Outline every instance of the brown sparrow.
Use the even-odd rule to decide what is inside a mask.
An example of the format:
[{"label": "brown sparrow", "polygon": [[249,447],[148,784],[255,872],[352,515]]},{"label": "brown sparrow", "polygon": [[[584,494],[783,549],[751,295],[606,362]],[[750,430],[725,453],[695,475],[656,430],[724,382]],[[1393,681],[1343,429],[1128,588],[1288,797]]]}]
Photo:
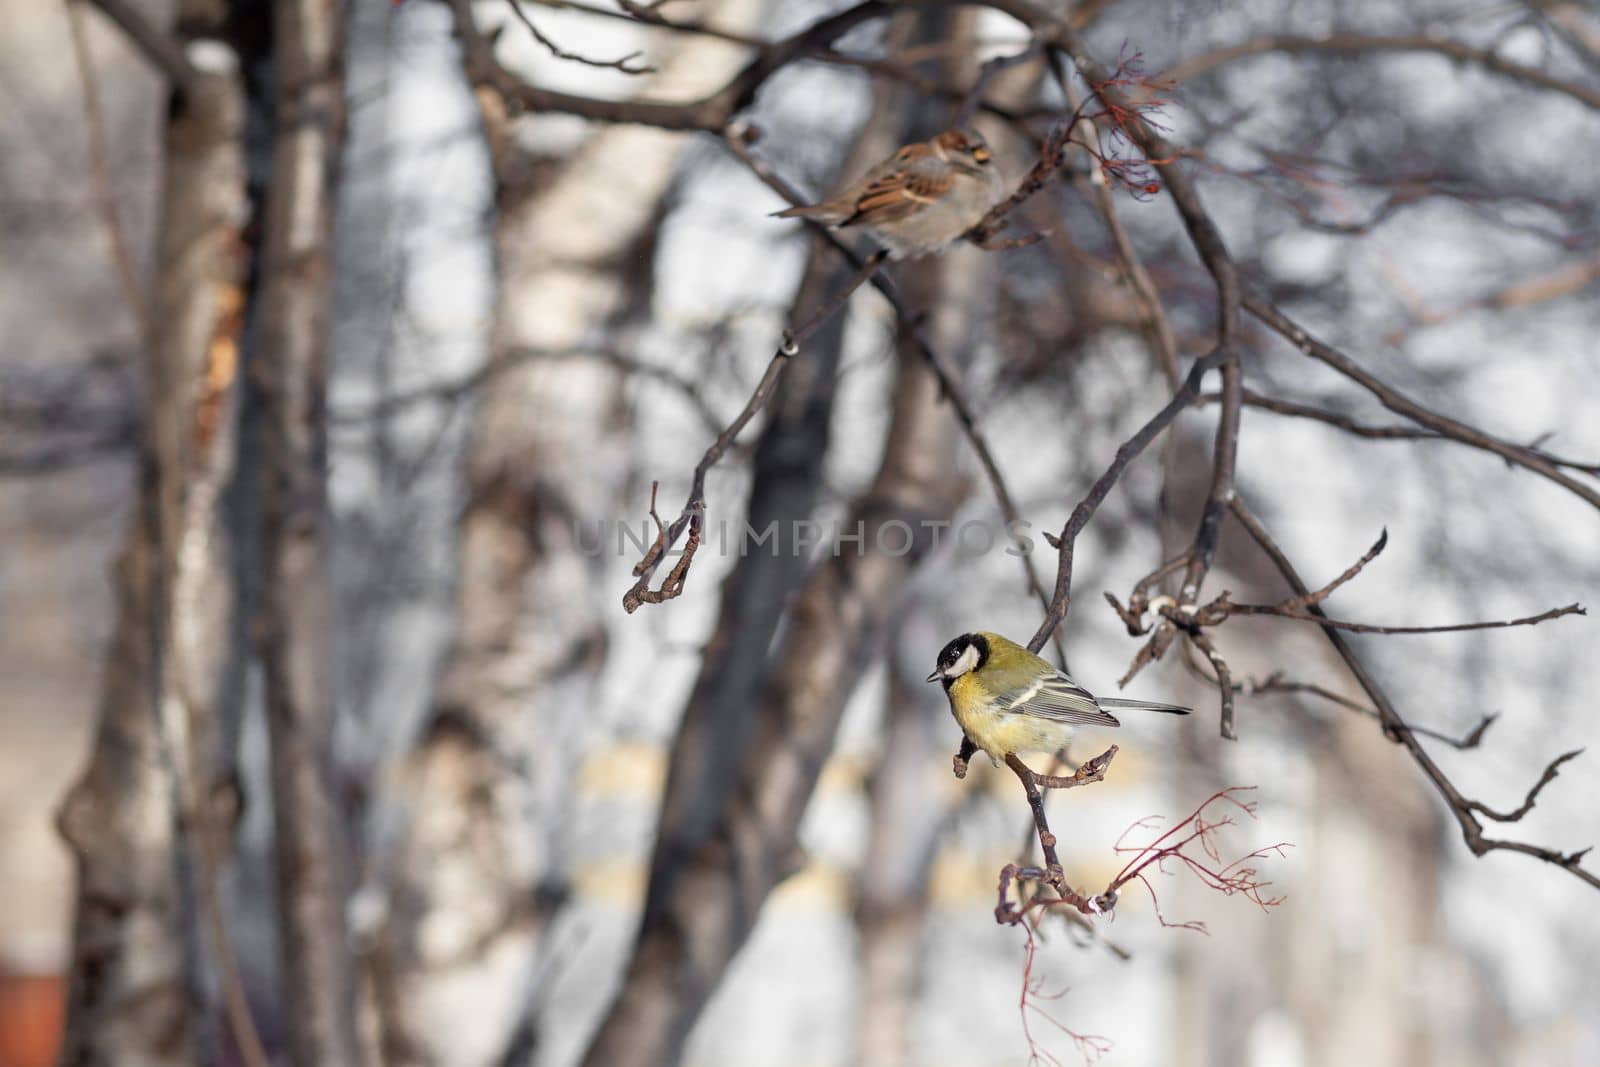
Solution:
[{"label": "brown sparrow", "polygon": [[971,130],[956,129],[941,133],[929,141],[907,145],[833,197],[813,205],[794,207],[774,214],[779,218],[797,217],[815,220],[831,227],[861,226],[885,246],[894,260],[936,253],[971,230],[1000,199],[1003,184],[984,139]]}]

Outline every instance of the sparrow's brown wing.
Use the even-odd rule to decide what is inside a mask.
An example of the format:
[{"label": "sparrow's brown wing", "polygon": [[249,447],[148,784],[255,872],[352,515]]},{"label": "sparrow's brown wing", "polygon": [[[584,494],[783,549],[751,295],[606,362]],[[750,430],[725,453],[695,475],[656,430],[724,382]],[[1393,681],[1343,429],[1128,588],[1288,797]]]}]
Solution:
[{"label": "sparrow's brown wing", "polygon": [[919,143],[902,148],[891,160],[873,170],[852,193],[854,197],[854,211],[841,225],[858,224],[872,226],[899,221],[938,201],[950,192],[954,178],[952,170],[940,162],[928,145]]}]

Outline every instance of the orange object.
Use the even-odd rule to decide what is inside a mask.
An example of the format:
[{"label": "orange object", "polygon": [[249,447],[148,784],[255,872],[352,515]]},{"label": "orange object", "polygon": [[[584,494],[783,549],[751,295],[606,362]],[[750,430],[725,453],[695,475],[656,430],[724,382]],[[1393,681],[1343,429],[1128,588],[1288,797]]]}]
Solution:
[{"label": "orange object", "polygon": [[61,1044],[66,992],[66,979],[59,975],[16,975],[0,974],[0,1065],[7,1067],[50,1067],[54,1064]]}]

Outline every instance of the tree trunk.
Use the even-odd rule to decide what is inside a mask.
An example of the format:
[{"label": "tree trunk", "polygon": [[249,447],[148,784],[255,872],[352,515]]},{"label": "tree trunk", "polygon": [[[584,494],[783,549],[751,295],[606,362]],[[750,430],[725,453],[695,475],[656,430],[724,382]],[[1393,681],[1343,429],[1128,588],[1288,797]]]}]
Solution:
[{"label": "tree trunk", "polygon": [[[567,837],[578,736],[607,645],[597,564],[579,548],[576,526],[617,514],[629,447],[619,371],[590,350],[596,337],[643,301],[627,267],[652,238],[685,138],[631,126],[597,131],[540,187],[532,187],[534,169],[492,87],[477,88],[496,179],[499,302],[488,378],[468,471],[468,501],[463,517],[456,631],[423,735],[408,759],[404,783],[408,823],[392,879],[390,917],[374,968],[389,1064],[476,1067],[523,1058],[539,1038],[535,1024],[543,931],[565,897]],[[679,96],[708,92],[731,76],[741,56],[714,43],[667,38],[674,48],[640,90]],[[705,11],[722,25],[737,26],[760,9],[756,0],[724,0]],[[464,1001],[475,1013],[470,1039],[456,1025]],[[473,33],[467,3],[456,4],[463,37]]]},{"label": "tree trunk", "polygon": [[861,943],[862,988],[858,1020],[859,1062],[877,1067],[905,1067],[913,1062],[913,1018],[926,951],[929,879],[941,831],[950,815],[953,796],[940,779],[949,774],[947,761],[938,758],[941,746],[932,725],[942,720],[930,712],[930,690],[890,648],[886,657],[889,679],[884,728],[883,759],[868,780],[871,821],[867,851],[857,885],[856,919]]},{"label": "tree trunk", "polygon": [[260,381],[264,411],[263,571],[267,576],[260,627],[273,787],[275,849],[282,952],[283,997],[291,1055],[297,1067],[348,1067],[358,1062],[350,947],[344,920],[347,890],[341,815],[332,780],[332,736],[336,716],[331,597],[323,565],[327,542],[325,393],[334,173],[342,133],[343,105],[339,52],[341,7],[332,0],[286,0],[272,6],[275,68],[274,145],[262,256]]},{"label": "tree trunk", "polygon": [[[148,395],[137,498],[118,572],[118,620],[103,684],[101,719],[88,769],[63,803],[59,828],[76,856],[79,872],[68,1018],[60,1062],[75,1065],[181,1065],[198,1061],[189,863],[197,859],[202,908],[213,908],[214,855],[203,838],[209,818],[204,803],[226,612],[216,500],[230,473],[245,263],[240,229],[248,215],[242,163],[243,100],[235,63],[218,59],[207,65],[190,94],[175,96],[169,112],[153,303],[142,339]],[[221,9],[192,4],[181,34],[214,34],[222,21]],[[192,836],[180,840],[180,812]],[[200,845],[185,857],[181,844]]]},{"label": "tree trunk", "polygon": [[[797,829],[833,740],[847,698],[880,649],[887,620],[932,542],[927,523],[950,520],[961,490],[949,473],[955,468],[959,429],[939,397],[938,385],[909,343],[901,342],[889,439],[875,482],[853,505],[845,527],[851,533],[859,522],[865,536],[859,551],[850,546],[818,563],[792,607],[788,634],[755,708],[755,733],[735,786],[722,806],[713,832],[687,862],[672,891],[643,925],[620,991],[584,1061],[590,1067],[639,1067],[677,1063],[694,1020],[753,927],[768,892],[799,867]],[[959,307],[941,306],[942,277],[951,260],[912,265],[901,277],[913,308],[937,308],[935,337],[949,343],[958,333]]]},{"label": "tree trunk", "polygon": [[[755,722],[748,710],[755,704],[770,666],[772,640],[795,592],[805,583],[809,560],[795,552],[742,552],[722,586],[717,625],[705,646],[702,662],[673,743],[645,905],[646,922],[667,902],[678,874],[713,829],[728,794],[736,782]],[[846,315],[840,313],[806,343],[804,358],[793,361],[775,387],[753,456],[746,526],[759,534],[775,523],[785,544],[796,522],[811,519],[820,497]],[[848,180],[892,153],[907,132],[904,87],[889,84],[879,89],[875,107],[840,171]],[[789,322],[803,322],[850,275],[835,249],[816,238],[790,311]],[[903,19],[894,34],[903,41],[909,23]]]}]

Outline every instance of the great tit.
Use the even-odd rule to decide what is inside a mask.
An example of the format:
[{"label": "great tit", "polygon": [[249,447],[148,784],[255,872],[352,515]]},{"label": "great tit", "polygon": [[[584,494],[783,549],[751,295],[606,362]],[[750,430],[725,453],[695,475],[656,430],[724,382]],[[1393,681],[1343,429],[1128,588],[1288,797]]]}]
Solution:
[{"label": "great tit", "polygon": [[1076,725],[1115,727],[1120,723],[1106,708],[1143,710],[1184,715],[1192,709],[1168,704],[1116,698],[1096,698],[1038,655],[998,634],[979,631],[962,635],[950,641],[939,654],[935,670],[925,680],[942,682],[955,718],[969,740],[1000,766],[1006,755],[1058,750],[1066,745]]}]

